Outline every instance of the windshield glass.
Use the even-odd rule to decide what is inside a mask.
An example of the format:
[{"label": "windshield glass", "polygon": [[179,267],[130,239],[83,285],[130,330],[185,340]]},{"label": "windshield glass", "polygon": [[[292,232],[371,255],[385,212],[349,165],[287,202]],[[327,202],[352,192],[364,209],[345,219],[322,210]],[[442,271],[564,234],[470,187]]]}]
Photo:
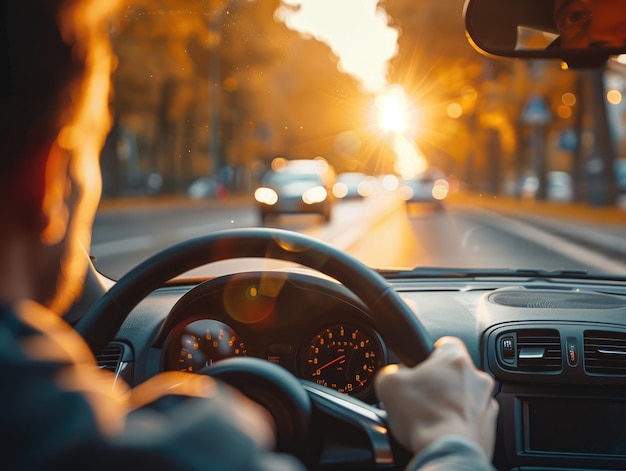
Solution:
[{"label": "windshield glass", "polygon": [[[177,242],[219,230],[240,227],[266,226],[298,231],[328,241],[376,269],[426,267],[469,269],[585,270],[592,274],[626,275],[626,204],[625,69],[619,60],[612,59],[606,68],[595,71],[563,71],[558,61],[523,61],[483,57],[473,50],[465,38],[460,0],[434,2],[358,0],[145,0],[126,2],[110,26],[117,60],[111,102],[114,123],[102,153],[103,197],[95,223],[91,253],[99,270],[116,279],[142,260]],[[310,170],[326,189],[312,193],[305,185],[300,196],[264,187],[263,175],[287,179],[290,165]]]}]

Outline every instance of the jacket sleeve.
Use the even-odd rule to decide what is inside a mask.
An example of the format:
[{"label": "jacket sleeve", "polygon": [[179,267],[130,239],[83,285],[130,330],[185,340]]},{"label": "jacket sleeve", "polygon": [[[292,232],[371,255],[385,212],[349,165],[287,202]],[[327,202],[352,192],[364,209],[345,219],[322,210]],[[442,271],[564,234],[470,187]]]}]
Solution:
[{"label": "jacket sleeve", "polygon": [[[270,470],[289,471],[302,469],[301,463],[291,456],[272,453],[268,443],[258,439],[263,432],[246,413],[241,401],[233,397],[233,390],[219,385],[206,397],[180,397],[165,409],[153,406],[136,409],[129,404],[130,391],[113,389],[109,375],[97,369],[93,358],[80,338],[56,319],[48,317],[40,308],[29,306],[28,314],[20,316],[0,307],[0,372],[4,380],[0,393],[0,469],[30,470],[84,469],[109,471],[119,469],[186,470],[226,469],[233,470]],[[42,328],[37,329],[28,320],[35,314]]]},{"label": "jacket sleeve", "polygon": [[[261,446],[253,439],[255,431],[242,429],[228,414],[229,407],[224,407],[228,397],[207,399],[183,398],[179,404],[164,411],[148,408],[136,410],[128,416],[124,430],[120,433],[101,438],[96,442],[78,441],[71,453],[57,455],[53,469],[90,469],[94,470],[131,469],[149,469],[153,471],[178,470],[218,470],[299,471],[303,469],[299,461],[288,455],[274,453]],[[50,470],[50,461],[45,467]]]},{"label": "jacket sleeve", "polygon": [[477,445],[461,436],[453,435],[440,438],[432,443],[412,460],[407,467],[407,471],[495,471],[495,469],[483,452]]}]

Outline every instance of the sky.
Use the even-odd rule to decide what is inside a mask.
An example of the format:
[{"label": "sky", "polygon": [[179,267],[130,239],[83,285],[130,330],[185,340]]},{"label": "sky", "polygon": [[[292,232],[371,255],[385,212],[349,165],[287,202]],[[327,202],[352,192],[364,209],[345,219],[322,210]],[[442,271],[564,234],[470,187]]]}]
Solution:
[{"label": "sky", "polygon": [[388,61],[397,54],[399,31],[389,25],[389,18],[383,8],[378,6],[378,0],[284,0],[276,13],[277,18],[285,23],[289,28],[326,43],[339,58],[338,66],[340,70],[353,76],[359,80],[365,93],[379,93],[387,87]]}]

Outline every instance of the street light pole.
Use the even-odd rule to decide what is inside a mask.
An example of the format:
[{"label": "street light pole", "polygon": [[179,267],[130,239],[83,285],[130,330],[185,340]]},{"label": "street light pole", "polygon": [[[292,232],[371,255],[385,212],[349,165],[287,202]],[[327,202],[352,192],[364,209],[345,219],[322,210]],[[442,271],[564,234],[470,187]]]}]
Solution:
[{"label": "street light pole", "polygon": [[221,93],[221,68],[219,51],[222,37],[222,14],[225,8],[226,8],[222,2],[215,2],[213,8],[209,5],[209,21],[210,43],[208,80],[209,113],[210,117],[209,123],[210,131],[208,147],[209,161],[209,176],[214,175],[219,176],[219,172],[221,161],[221,149],[222,145],[221,140],[220,117]]}]

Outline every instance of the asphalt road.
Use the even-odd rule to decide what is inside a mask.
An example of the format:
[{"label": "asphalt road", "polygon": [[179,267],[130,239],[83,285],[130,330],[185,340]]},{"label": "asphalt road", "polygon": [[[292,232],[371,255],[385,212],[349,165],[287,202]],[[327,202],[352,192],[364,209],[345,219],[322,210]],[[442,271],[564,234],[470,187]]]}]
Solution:
[{"label": "asphalt road", "polygon": [[[408,208],[393,195],[380,193],[362,201],[340,202],[334,206],[332,221],[326,225],[315,215],[283,216],[271,222],[271,226],[308,233],[346,250],[370,266],[383,268],[423,266],[473,268],[520,268],[553,270],[574,269],[626,274],[626,264],[588,247],[575,243],[530,223],[487,209],[451,202],[438,209],[425,205],[415,205]],[[221,229],[258,226],[262,224],[251,202],[247,198],[227,201],[207,201],[184,205],[177,201],[145,204],[137,208],[127,205],[112,206],[101,211],[95,220],[92,253],[97,258],[96,266],[104,273],[116,278],[152,254],[177,242]]]}]

